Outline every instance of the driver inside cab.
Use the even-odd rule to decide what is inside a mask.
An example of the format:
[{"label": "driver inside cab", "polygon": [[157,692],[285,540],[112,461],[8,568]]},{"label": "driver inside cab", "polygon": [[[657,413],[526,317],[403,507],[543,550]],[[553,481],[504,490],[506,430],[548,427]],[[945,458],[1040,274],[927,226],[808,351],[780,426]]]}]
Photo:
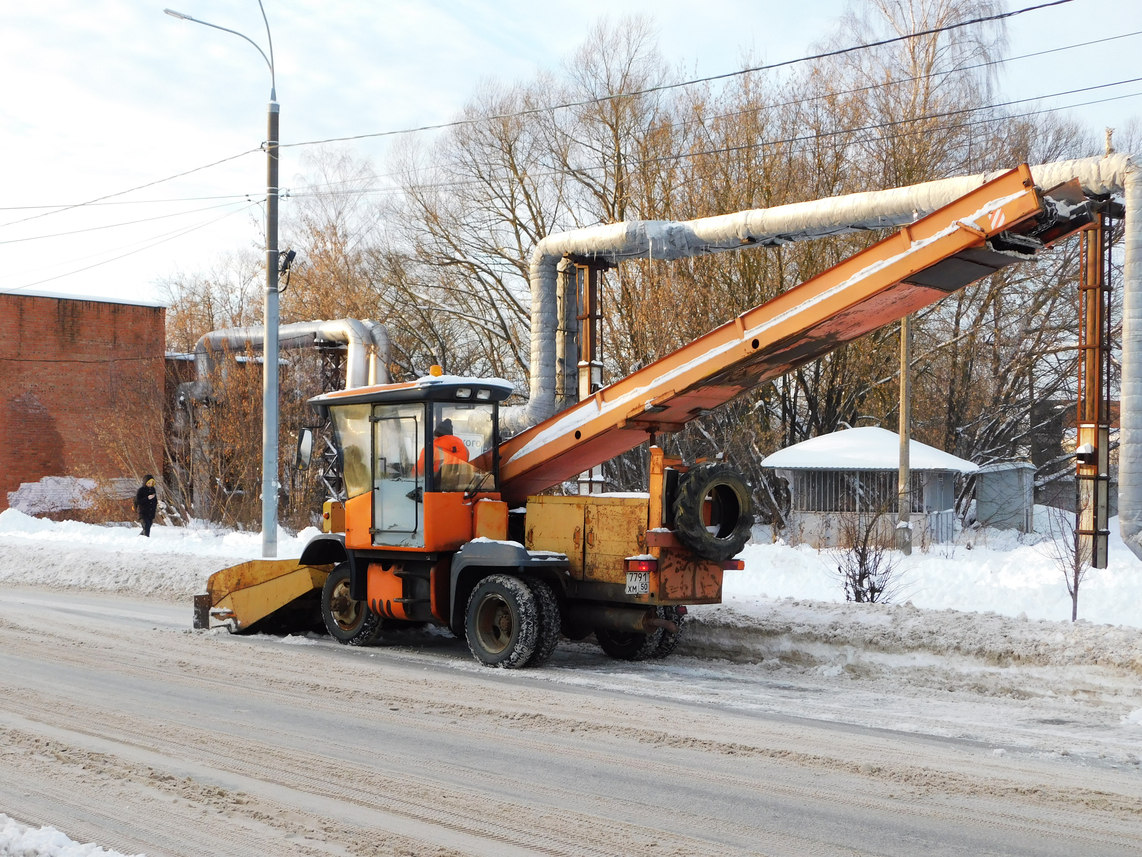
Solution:
[{"label": "driver inside cab", "polygon": [[[464,442],[457,436],[453,434],[453,426],[451,420],[446,418],[440,421],[435,428],[433,444],[435,449],[434,456],[434,472],[439,473],[442,464],[455,464],[468,462],[469,454]],[[418,460],[416,472],[422,475],[424,466],[424,451],[422,450]]]}]

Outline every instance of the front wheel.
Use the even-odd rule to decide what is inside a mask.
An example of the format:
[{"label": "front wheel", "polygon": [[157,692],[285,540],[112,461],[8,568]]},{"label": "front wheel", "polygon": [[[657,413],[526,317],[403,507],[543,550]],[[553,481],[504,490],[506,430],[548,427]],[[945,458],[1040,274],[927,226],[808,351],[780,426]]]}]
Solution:
[{"label": "front wheel", "polygon": [[330,573],[322,589],[321,614],[326,628],[331,636],[342,644],[360,646],[369,644],[376,640],[382,628],[382,618],[370,610],[366,602],[352,599],[350,593],[348,562],[336,566]]},{"label": "front wheel", "polygon": [[465,636],[473,656],[482,664],[510,669],[524,666],[535,652],[539,640],[540,624],[539,608],[533,591],[520,579],[504,574],[493,574],[481,580],[472,591],[467,604],[465,626]]}]

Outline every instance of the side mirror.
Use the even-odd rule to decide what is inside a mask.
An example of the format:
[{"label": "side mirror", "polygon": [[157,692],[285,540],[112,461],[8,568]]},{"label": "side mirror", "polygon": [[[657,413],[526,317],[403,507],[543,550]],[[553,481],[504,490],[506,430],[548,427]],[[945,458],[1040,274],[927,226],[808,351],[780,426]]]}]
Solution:
[{"label": "side mirror", "polygon": [[311,463],[313,448],[313,433],[311,428],[303,428],[299,431],[295,463],[296,470],[303,470],[308,469]]}]

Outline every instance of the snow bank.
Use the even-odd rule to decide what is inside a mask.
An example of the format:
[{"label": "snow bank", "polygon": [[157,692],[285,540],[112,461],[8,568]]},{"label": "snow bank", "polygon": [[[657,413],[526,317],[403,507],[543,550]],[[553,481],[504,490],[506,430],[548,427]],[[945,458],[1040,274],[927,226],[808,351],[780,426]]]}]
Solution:
[{"label": "snow bank", "polygon": [[44,857],[125,857],[120,852],[112,851],[93,844],[78,844],[56,829],[48,826],[35,829],[24,826],[5,815],[0,814],[0,854],[9,857],[33,857],[40,855]]},{"label": "snow bank", "polygon": [[[897,555],[898,594],[893,601],[931,610],[949,609],[975,613],[996,613],[1008,617],[1047,620],[1070,620],[1071,606],[1063,571],[1055,557],[1056,543],[1048,538],[1033,544],[1002,545],[1002,535],[998,548],[972,541],[956,545],[937,545],[908,557]],[[724,601],[736,607],[784,597],[827,602],[844,601],[835,552],[808,547],[752,543],[744,549],[745,572],[725,574]],[[1089,569],[1080,586],[1079,618],[1098,623],[1142,627],[1142,563],[1116,537],[1111,540],[1108,569]]]},{"label": "snow bank", "polygon": [[[30,515],[89,508],[92,504],[91,498],[97,488],[94,480],[67,476],[45,476],[37,482],[20,484],[18,489],[7,493],[8,506]],[[123,499],[132,497],[135,489],[134,479],[113,479],[106,487],[114,496]]]},{"label": "snow bank", "polygon": [[925,657],[971,661],[983,666],[1096,666],[1142,675],[1142,636],[1136,627],[1007,617],[996,613],[970,613],[958,610],[925,610],[912,605],[831,603],[793,599],[753,602],[743,608],[729,598],[724,605],[690,608],[693,621],[679,652],[740,662],[760,662],[811,665],[836,662],[838,650],[847,650],[852,659],[882,656],[905,656],[914,665]]},{"label": "snow bank", "polygon": [[[1109,569],[1089,571],[1080,591],[1078,623],[1070,623],[1070,602],[1051,538],[985,529],[962,534],[957,545],[938,545],[908,557],[898,555],[900,593],[892,605],[846,603],[834,552],[764,541],[764,530],[742,553],[746,569],[726,573],[722,605],[691,608],[691,630],[683,647],[692,654],[746,661],[835,657],[838,646],[886,654],[913,653],[972,658],[987,664],[1096,664],[1142,674],[1142,563],[1122,543],[1113,525]],[[0,581],[182,599],[204,590],[208,576],[221,568],[261,556],[260,534],[240,533],[203,525],[184,528],[155,526],[150,539],[139,537],[136,526],[102,526],[37,519],[10,509],[0,513]],[[293,535],[279,531],[279,557],[297,557],[316,529]]]},{"label": "snow bank", "polygon": [[[210,573],[261,556],[262,542],[260,533],[236,532],[201,523],[186,527],[153,526],[150,538],[142,537],[137,525],[98,526],[72,521],[53,521],[29,516],[12,508],[0,513],[0,582],[25,583],[53,587],[75,587],[89,590],[180,597],[203,591]],[[279,529],[278,558],[296,558],[317,530],[310,528],[295,535]]]}]

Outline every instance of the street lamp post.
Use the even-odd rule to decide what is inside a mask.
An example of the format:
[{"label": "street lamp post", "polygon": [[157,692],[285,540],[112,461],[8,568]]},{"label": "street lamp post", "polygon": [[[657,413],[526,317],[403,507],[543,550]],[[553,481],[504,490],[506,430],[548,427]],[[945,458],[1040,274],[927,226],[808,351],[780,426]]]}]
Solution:
[{"label": "street lamp post", "polygon": [[277,557],[278,480],[279,300],[278,204],[279,194],[279,123],[280,109],[276,95],[276,82],[273,60],[272,38],[263,5],[258,1],[266,26],[269,55],[255,42],[243,34],[170,9],[164,9],[165,14],[236,35],[254,46],[266,62],[271,74],[271,91],[268,107],[266,221],[266,280],[264,301],[262,478],[262,553],[265,558]]}]

